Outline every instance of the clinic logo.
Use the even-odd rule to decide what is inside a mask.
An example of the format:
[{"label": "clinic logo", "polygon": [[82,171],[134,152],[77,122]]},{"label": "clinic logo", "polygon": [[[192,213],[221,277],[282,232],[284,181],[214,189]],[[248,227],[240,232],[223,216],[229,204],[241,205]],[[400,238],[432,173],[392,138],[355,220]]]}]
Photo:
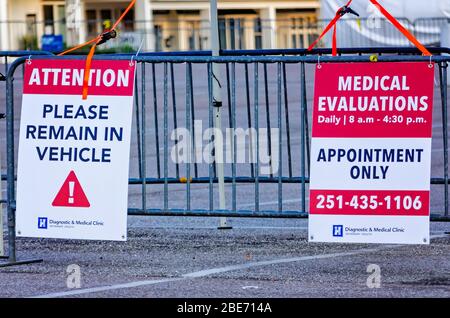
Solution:
[{"label": "clinic logo", "polygon": [[333,225],[333,237],[343,237],[343,225]]},{"label": "clinic logo", "polygon": [[44,217],[39,217],[38,220],[38,228],[41,229],[47,229],[48,227],[48,218]]}]

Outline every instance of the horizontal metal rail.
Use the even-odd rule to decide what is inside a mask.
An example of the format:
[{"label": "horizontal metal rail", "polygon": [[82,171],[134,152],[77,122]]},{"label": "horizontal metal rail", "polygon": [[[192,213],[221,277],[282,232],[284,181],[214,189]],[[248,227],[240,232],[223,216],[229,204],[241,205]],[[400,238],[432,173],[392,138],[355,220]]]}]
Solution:
[{"label": "horizontal metal rail", "polygon": [[265,211],[261,210],[256,212],[252,210],[239,210],[233,211],[233,214],[231,216],[229,210],[220,210],[216,209],[212,211],[211,210],[201,209],[183,210],[185,209],[170,209],[166,210],[160,209],[148,209],[144,210],[131,208],[127,211],[129,215],[142,216],[173,216],[210,217],[228,217],[259,218],[307,218],[309,214],[305,213],[300,213],[297,211],[283,211],[283,213],[279,213],[272,210]]},{"label": "horizontal metal rail", "polygon": [[[429,61],[437,63],[446,62],[450,62],[450,56],[443,56],[437,55],[429,57],[421,56],[413,56],[407,55],[403,56],[391,55],[393,56],[384,55],[378,57],[377,62],[373,62],[370,56],[304,56],[221,56],[217,57],[207,56],[149,56],[137,55],[132,60],[141,63],[173,63],[177,64],[184,63],[200,64],[211,63],[217,63],[221,64],[232,63],[248,64],[261,63],[281,63],[292,64],[305,63],[310,64],[340,62],[344,63],[367,62],[377,63],[388,62],[425,62]],[[130,60],[130,55],[111,55],[95,55],[94,60]],[[12,70],[8,75],[12,75],[16,67],[24,62],[28,57],[20,57],[10,65]],[[79,55],[63,56],[57,58],[65,60],[76,59],[84,60],[87,57]],[[50,59],[55,58],[54,56],[35,56],[41,59]]]},{"label": "horizontal metal rail", "polygon": [[45,51],[35,50],[28,50],[8,51],[1,51],[0,49],[0,57],[18,57],[34,55],[54,55],[53,53]]},{"label": "horizontal metal rail", "polygon": [[[321,55],[332,54],[332,48],[315,48],[311,50],[305,49],[271,49],[249,50],[220,50],[220,56],[255,56],[278,55]],[[337,52],[342,55],[353,54],[361,55],[366,54],[390,54],[413,55],[421,54],[420,50],[414,47],[369,47],[365,48],[338,48]],[[202,51],[187,51],[165,52],[149,52],[139,53],[143,56],[212,56],[211,51],[207,50]],[[444,47],[426,47],[433,54],[450,54],[450,48]],[[117,55],[127,55],[125,56],[133,55],[133,53],[123,53]]]}]

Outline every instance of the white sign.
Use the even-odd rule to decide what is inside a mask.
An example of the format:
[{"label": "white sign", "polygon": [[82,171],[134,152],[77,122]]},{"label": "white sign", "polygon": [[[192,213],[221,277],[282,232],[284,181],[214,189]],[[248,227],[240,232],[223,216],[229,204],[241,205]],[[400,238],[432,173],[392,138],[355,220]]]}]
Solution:
[{"label": "white sign", "polygon": [[316,69],[311,156],[309,242],[429,244],[430,182],[432,117],[434,65],[429,63],[325,63]]},{"label": "white sign", "polygon": [[16,228],[17,236],[47,238],[110,240],[126,240],[127,236],[128,174],[135,66],[130,66],[129,61],[92,61],[87,99],[83,100],[82,95],[85,62],[81,60],[59,60],[33,59],[30,65],[25,65],[24,86],[21,117],[18,164]]}]

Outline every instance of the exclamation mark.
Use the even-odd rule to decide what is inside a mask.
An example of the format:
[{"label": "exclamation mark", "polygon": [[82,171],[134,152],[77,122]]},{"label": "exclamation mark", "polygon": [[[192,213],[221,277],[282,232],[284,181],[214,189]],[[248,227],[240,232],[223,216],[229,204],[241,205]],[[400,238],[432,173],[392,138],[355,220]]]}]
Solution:
[{"label": "exclamation mark", "polygon": [[73,204],[74,202],[74,188],[75,182],[71,181],[69,181],[69,195],[68,202],[69,204]]}]

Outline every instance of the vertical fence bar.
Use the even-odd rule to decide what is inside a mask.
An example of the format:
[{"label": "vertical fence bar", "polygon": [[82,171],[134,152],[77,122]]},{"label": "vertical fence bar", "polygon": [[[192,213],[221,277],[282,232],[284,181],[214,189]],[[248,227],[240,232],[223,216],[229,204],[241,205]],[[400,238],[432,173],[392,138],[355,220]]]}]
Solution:
[{"label": "vertical fence bar", "polygon": [[[196,151],[196,140],[195,136],[196,132],[195,127],[195,114],[194,93],[194,88],[192,72],[192,64],[189,64],[190,80],[190,86],[191,106],[191,110],[192,132],[192,136],[194,136],[193,141],[193,146],[194,154]],[[198,176],[198,167],[197,160],[194,160],[194,174],[197,179]]]},{"label": "vertical fence bar", "polygon": [[160,161],[160,155],[159,148],[160,150],[159,141],[159,134],[158,113],[158,101],[157,94],[156,79],[156,75],[155,64],[153,61],[152,66],[153,96],[154,114],[154,118],[155,140],[155,150],[156,154],[157,172],[158,178],[161,178]]},{"label": "vertical fence bar", "polygon": [[[281,75],[281,64],[280,61],[277,65],[277,104],[278,126],[278,145],[279,143],[278,150],[278,154],[279,160],[278,165],[278,211],[281,213],[283,209],[282,182],[282,125],[282,110],[281,103],[282,105],[281,94],[281,88],[282,84]],[[270,129],[269,134],[270,136]]]},{"label": "vertical fence bar", "polygon": [[[216,149],[214,146],[212,150],[213,162],[213,178],[216,179],[217,179],[217,171],[216,154]],[[216,136],[214,135],[211,141],[214,145]],[[212,128],[214,127],[209,127]]]},{"label": "vertical fence bar", "polygon": [[[186,111],[185,109],[186,115],[186,126],[192,139],[195,140],[195,136],[193,139],[191,132],[192,132],[191,121],[191,95],[192,71],[192,67],[191,63],[187,63],[186,68]],[[188,148],[187,153],[188,153],[186,165],[186,210],[189,211],[191,210],[191,180],[190,182],[191,172],[190,170],[191,166],[192,150],[191,148],[192,142],[190,139],[188,142]]]},{"label": "vertical fence bar", "polygon": [[227,93],[228,111],[228,115],[229,127],[231,127],[232,116],[231,105],[231,85],[230,80],[231,82],[230,75],[230,70],[229,63],[226,63],[226,75],[227,89]]},{"label": "vertical fence bar", "polygon": [[[175,88],[174,67],[174,63],[170,63],[171,81],[172,104],[173,118],[173,123],[175,135],[175,140],[178,140],[177,129],[177,114],[176,95]],[[180,178],[179,171],[178,148],[176,154],[176,161],[175,165],[176,169],[176,178],[178,179]]]},{"label": "vertical fence bar", "polygon": [[[308,133],[308,127],[303,127],[301,135],[301,177],[302,177],[301,181],[302,187],[301,185],[302,207],[302,213],[306,213],[306,194],[305,171],[305,149],[306,137]],[[300,70],[301,82],[300,88],[302,97],[301,100],[301,118],[302,126],[305,126],[307,122],[306,115],[307,102],[306,97],[306,84],[305,75],[306,77],[305,68],[305,64],[303,61],[301,64],[301,72]]]},{"label": "vertical fence bar", "polygon": [[237,209],[236,188],[236,169],[237,157],[236,132],[235,134],[236,126],[236,67],[235,63],[232,63],[231,68],[231,83],[232,87],[231,92],[231,111],[232,115],[231,122],[231,127],[233,132],[232,135],[232,151],[233,155],[232,170],[232,209],[235,213]]},{"label": "vertical fence bar", "polygon": [[[232,90],[231,86],[230,69],[230,63],[226,63],[226,73],[227,89],[228,119],[228,126],[229,128],[233,128],[232,123],[232,116],[233,118],[232,111],[232,94],[231,90]],[[231,129],[227,140],[229,140],[231,144],[231,150],[233,153],[233,130]],[[226,162],[225,158],[229,155],[227,153],[224,157],[224,162]]]},{"label": "vertical fence bar", "polygon": [[[305,145],[301,147],[306,147],[306,164],[308,168],[308,174],[309,176],[310,168],[310,149],[309,126],[308,111],[307,100],[306,77],[305,63],[303,61],[301,64],[302,71],[301,69],[302,76],[301,74],[301,84],[303,88],[303,90],[301,93],[302,110],[304,113],[302,123],[303,126],[304,124],[304,128],[301,134],[305,134]],[[302,175],[305,176],[305,174]]]},{"label": "vertical fence bar", "polygon": [[245,63],[245,73],[246,91],[247,113],[247,121],[249,130],[250,150],[250,163],[251,177],[254,177],[253,150],[253,140],[252,129],[251,110],[250,93],[249,72],[248,67],[248,63]]},{"label": "vertical fence bar", "polygon": [[146,203],[146,194],[147,196],[146,187],[146,108],[145,110],[146,102],[146,85],[145,80],[146,82],[145,65],[144,61],[141,64],[141,105],[141,130],[142,160],[142,165],[141,163],[142,171],[142,208],[144,212],[147,208]]},{"label": "vertical fence bar", "polygon": [[445,216],[448,216],[448,186],[449,182],[448,175],[448,142],[447,111],[448,113],[447,106],[447,70],[448,66],[447,62],[444,62],[439,65],[440,85],[442,105],[442,114],[443,136],[443,144],[444,150],[443,148],[444,160],[444,189],[445,211]]},{"label": "vertical fence bar", "polygon": [[255,212],[259,212],[259,150],[260,152],[259,145],[259,99],[259,85],[258,62],[255,62],[254,65],[254,122],[256,138],[256,150],[254,155],[255,163]]},{"label": "vertical fence bar", "polygon": [[[209,124],[209,128],[210,130],[213,126],[213,102],[212,79],[213,75],[212,70],[212,64],[209,62],[207,65],[208,81],[208,86],[209,104],[208,110]],[[213,183],[214,181],[213,176],[214,172],[214,168],[215,164],[213,159],[212,161],[210,156],[209,160],[209,207],[210,211],[214,211],[214,201],[213,203],[214,198]],[[209,155],[212,156],[212,153]],[[211,139],[210,142],[212,142]]]},{"label": "vertical fence bar", "polygon": [[141,130],[140,123],[141,117],[140,119],[139,103],[138,84],[137,75],[136,73],[135,84],[135,105],[136,125],[137,146],[138,158],[138,162],[139,178],[143,180],[142,162],[141,139]]},{"label": "vertical fence bar", "polygon": [[[271,133],[270,109],[269,102],[268,81],[267,67],[267,63],[263,63],[264,69],[264,79],[265,95],[266,117],[266,122],[268,133],[268,154],[270,159],[269,164],[270,162],[270,177],[273,177],[272,160],[272,145],[271,147],[272,142]],[[278,91],[278,94],[281,94],[281,91]]]},{"label": "vertical fence bar", "polygon": [[168,82],[168,64],[166,61],[164,64],[164,101],[163,99],[164,115],[164,170],[164,211],[168,211]]},{"label": "vertical fence bar", "polygon": [[291,145],[290,130],[289,109],[287,86],[286,63],[283,63],[283,69],[284,89],[284,93],[285,111],[286,129],[287,143],[288,165],[289,177],[292,178],[292,168]]},{"label": "vertical fence bar", "polygon": [[7,151],[7,207],[8,229],[8,260],[11,264],[16,262],[16,244],[15,221],[15,208],[12,207],[15,200],[15,185],[14,140],[14,113],[13,80],[12,76],[8,76],[7,72],[6,87],[6,97],[7,107],[6,111]]}]

